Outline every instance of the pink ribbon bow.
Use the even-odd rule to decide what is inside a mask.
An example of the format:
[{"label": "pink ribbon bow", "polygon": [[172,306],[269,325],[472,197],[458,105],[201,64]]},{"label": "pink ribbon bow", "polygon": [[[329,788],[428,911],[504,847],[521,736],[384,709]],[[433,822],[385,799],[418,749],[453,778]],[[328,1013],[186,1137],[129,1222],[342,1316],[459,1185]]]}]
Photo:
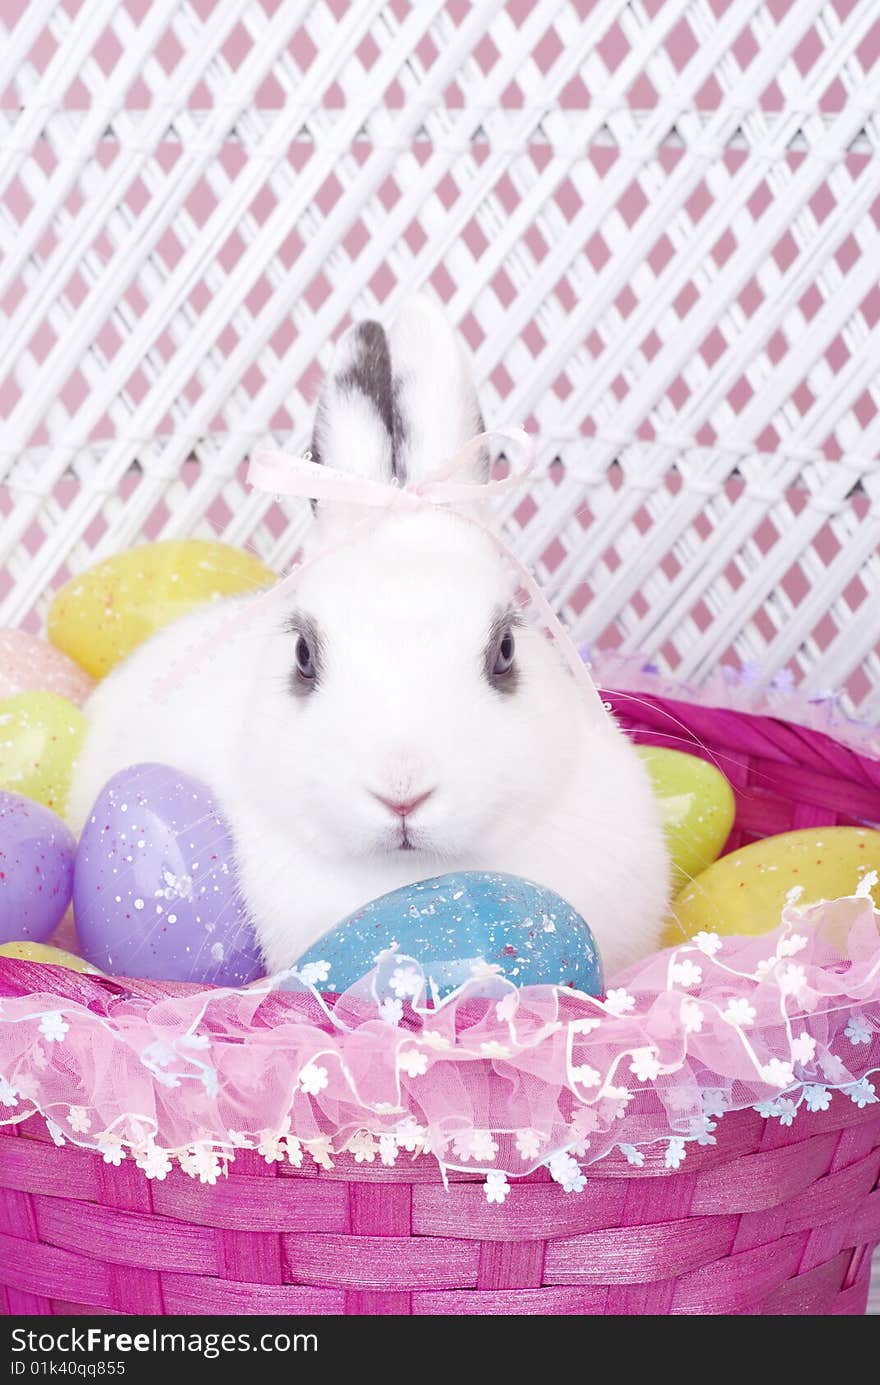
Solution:
[{"label": "pink ribbon bow", "polygon": [[[420,481],[402,484],[377,481],[278,450],[259,451],[248,464],[247,480],[254,488],[272,494],[335,503],[387,514],[466,505],[521,487],[535,468],[535,446],[532,437],[521,429],[498,429],[476,435],[432,474]],[[531,573],[501,537],[474,515],[455,508],[456,517],[486,535],[516,573],[580,687],[588,697],[604,708],[600,695],[578,651]],[[518,449],[525,459],[521,467],[502,477],[480,481],[455,479],[491,438],[501,438]],[[238,628],[250,624],[254,605],[265,600],[275,600],[294,589],[305,571],[341,544],[325,545],[222,625],[219,634],[226,639]],[[177,686],[186,673],[175,667],[155,688],[160,695]],[[200,653],[217,642],[216,635],[190,651],[189,670],[198,662]],[[352,542],[359,529],[373,518],[370,513],[351,527],[341,543]]]}]

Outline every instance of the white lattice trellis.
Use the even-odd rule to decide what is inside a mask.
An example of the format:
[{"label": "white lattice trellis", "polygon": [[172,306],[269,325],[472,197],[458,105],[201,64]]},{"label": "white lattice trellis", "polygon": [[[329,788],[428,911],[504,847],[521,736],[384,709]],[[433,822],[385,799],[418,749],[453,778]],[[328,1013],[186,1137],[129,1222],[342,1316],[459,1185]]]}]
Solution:
[{"label": "white lattice trellis", "polygon": [[640,650],[697,681],[722,661],[751,662],[817,692],[846,683],[851,706],[880,718],[880,286],[880,21],[875,0],[400,0],[65,0],[5,0],[0,58],[0,419],[0,622],[38,625],[49,591],[79,567],[137,539],[216,531],[283,565],[298,537],[274,504],[245,492],[241,462],[267,431],[297,447],[307,438],[319,360],[352,316],[391,313],[399,297],[427,285],[445,302],[471,347],[489,421],[524,422],[538,432],[545,475],[506,521],[579,635]]}]

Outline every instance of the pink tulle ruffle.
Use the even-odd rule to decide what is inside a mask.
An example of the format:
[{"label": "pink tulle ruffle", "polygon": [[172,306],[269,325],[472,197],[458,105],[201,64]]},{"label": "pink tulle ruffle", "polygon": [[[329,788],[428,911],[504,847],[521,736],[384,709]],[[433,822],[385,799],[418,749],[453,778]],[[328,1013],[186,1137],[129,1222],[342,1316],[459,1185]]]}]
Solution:
[{"label": "pink tulle ruffle", "polygon": [[343,1149],[363,1163],[432,1154],[442,1166],[486,1172],[489,1200],[502,1201],[507,1179],[545,1164],[568,1192],[583,1187],[583,1167],[614,1151],[639,1165],[648,1146],[663,1142],[667,1167],[679,1167],[691,1142],[714,1143],[715,1121],[725,1112],[751,1106],[789,1125],[801,1109],[823,1110],[833,1098],[868,1105],[878,1100],[871,1074],[880,1064],[880,917],[864,893],[804,910],[788,905],[778,931],[761,937],[724,939],[709,933],[634,966],[600,999],[557,987],[516,987],[486,967],[435,1008],[430,1004],[419,964],[394,952],[382,954],[374,971],[341,997],[321,998],[318,977],[277,979],[239,991],[172,987],[53,971],[50,988],[45,968],[0,962],[0,1124],[41,1112],[54,1139],[100,1150],[109,1163],[132,1157],[149,1177],[164,1177],[174,1161],[205,1182],[213,1182],[241,1147],[258,1148],[266,1158],[329,1162]]}]

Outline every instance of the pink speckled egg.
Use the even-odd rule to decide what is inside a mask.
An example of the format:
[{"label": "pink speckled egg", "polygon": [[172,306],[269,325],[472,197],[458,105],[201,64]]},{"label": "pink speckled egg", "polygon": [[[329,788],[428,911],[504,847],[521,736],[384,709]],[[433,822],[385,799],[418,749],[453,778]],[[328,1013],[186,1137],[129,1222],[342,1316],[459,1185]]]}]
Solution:
[{"label": "pink speckled egg", "polygon": [[0,700],[30,691],[53,692],[80,707],[94,686],[91,677],[67,656],[39,637],[17,629],[0,629]]}]

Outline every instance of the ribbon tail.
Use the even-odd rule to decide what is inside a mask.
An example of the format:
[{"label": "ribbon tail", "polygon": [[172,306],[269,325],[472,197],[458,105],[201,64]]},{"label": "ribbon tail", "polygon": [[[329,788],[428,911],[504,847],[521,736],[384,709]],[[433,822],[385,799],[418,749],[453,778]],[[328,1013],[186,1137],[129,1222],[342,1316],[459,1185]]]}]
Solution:
[{"label": "ribbon tail", "polygon": [[609,716],[610,712],[590,674],[574,643],[544,594],[540,586],[524,563],[504,541],[487,526],[470,516],[459,516],[473,526],[487,535],[500,553],[512,566],[531,601],[535,606],[576,681],[589,699],[595,702],[605,716]]}]

